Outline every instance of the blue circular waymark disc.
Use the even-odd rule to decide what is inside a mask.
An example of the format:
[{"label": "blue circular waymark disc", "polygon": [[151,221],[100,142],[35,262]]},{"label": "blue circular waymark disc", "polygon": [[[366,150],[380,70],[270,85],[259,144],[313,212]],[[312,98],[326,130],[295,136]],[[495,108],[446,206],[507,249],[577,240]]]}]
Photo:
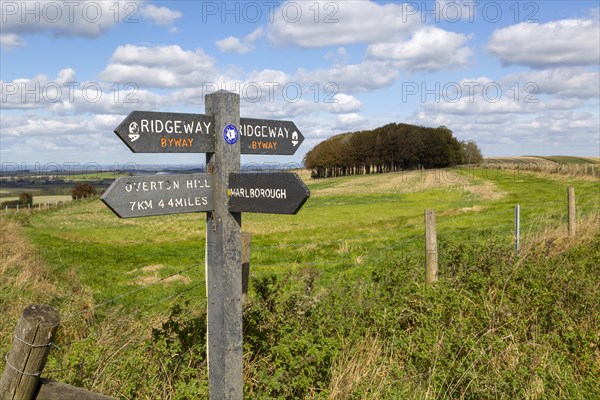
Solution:
[{"label": "blue circular waymark disc", "polygon": [[238,141],[239,135],[237,128],[234,125],[230,124],[231,125],[227,125],[224,129],[223,134],[225,141],[229,144],[234,144]]}]

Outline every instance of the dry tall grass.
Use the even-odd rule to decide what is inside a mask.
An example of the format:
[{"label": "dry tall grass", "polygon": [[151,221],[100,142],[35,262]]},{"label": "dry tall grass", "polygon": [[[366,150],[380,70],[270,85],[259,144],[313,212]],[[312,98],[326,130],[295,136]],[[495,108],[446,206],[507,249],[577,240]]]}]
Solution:
[{"label": "dry tall grass", "polygon": [[[60,275],[52,273],[44,261],[43,255],[29,243],[23,233],[20,223],[6,218],[0,218],[0,311],[2,315],[0,322],[0,350],[8,351],[12,343],[12,332],[21,315],[22,311],[27,305],[35,303],[52,305],[58,308],[62,316],[84,309],[89,309],[92,302],[92,296],[89,290],[80,284],[74,271],[67,271]],[[72,337],[81,335],[85,328],[88,316],[82,314],[77,318],[73,318],[66,324],[61,324],[59,335]]]},{"label": "dry tall grass", "polygon": [[389,173],[355,176],[350,179],[342,178],[331,187],[312,189],[312,195],[316,196],[397,193],[408,193],[421,192],[436,189],[443,189],[451,191],[462,190],[470,192],[485,199],[498,199],[504,195],[492,182],[474,177],[461,174],[451,169],[433,169],[429,170],[407,171]]},{"label": "dry tall grass", "polygon": [[529,172],[535,172],[536,176],[545,175],[555,178],[558,176],[568,178],[576,178],[582,180],[598,180],[600,177],[600,165],[591,163],[587,164],[569,164],[552,162],[547,160],[536,161],[524,160],[512,160],[508,158],[501,159],[497,158],[487,159],[482,167],[486,169],[499,170],[507,170]]},{"label": "dry tall grass", "polygon": [[591,243],[600,230],[600,209],[585,216],[577,218],[576,225],[576,234],[570,238],[566,224],[559,226],[553,225],[548,221],[540,220],[537,225],[544,227],[544,229],[529,233],[524,236],[521,247],[521,256],[524,257],[541,252],[549,257],[562,253],[566,250],[575,245]]},{"label": "dry tall grass", "polygon": [[332,369],[329,399],[344,400],[355,398],[356,391],[362,389],[362,399],[380,400],[392,374],[394,362],[392,358],[393,351],[386,347],[382,340],[376,335],[367,335],[360,343],[353,345],[349,344],[342,346],[344,350],[338,357]]},{"label": "dry tall grass", "polygon": [[0,221],[0,247],[1,251],[0,264],[0,311],[3,317],[0,323],[0,346],[3,350],[11,341],[10,329],[6,327],[10,325],[15,325],[22,311],[30,303],[47,303],[49,299],[60,294],[59,289],[50,281],[48,269],[39,255],[29,244],[22,234],[20,225],[16,222],[3,218]]},{"label": "dry tall grass", "polygon": [[[58,272],[52,271],[44,261],[43,254],[30,244],[24,233],[20,223],[7,218],[0,218],[0,311],[2,315],[0,322],[0,355],[8,352],[12,344],[14,329],[24,308],[29,304],[38,303],[51,305],[58,309],[62,318],[56,340],[57,346],[51,350],[49,362],[44,371],[44,377],[72,384],[100,393],[119,395],[120,389],[127,384],[127,374],[123,374],[119,366],[120,361],[128,352],[135,351],[151,334],[142,321],[136,320],[118,307],[104,311],[103,323],[98,323],[91,290],[81,284],[75,271]],[[155,316],[149,320],[151,324],[159,324]]]}]

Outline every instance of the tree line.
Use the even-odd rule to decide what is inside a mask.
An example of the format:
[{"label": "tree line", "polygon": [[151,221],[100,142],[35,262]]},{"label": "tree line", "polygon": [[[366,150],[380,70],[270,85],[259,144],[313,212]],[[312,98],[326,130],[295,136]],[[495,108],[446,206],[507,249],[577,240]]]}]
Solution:
[{"label": "tree line", "polygon": [[320,178],[388,172],[425,168],[441,168],[464,164],[480,163],[482,159],[481,151],[474,141],[460,141],[454,137],[451,130],[444,126],[434,128],[398,123],[392,123],[376,129],[342,134],[332,137],[318,144],[304,156],[304,166],[310,170],[313,178]]}]

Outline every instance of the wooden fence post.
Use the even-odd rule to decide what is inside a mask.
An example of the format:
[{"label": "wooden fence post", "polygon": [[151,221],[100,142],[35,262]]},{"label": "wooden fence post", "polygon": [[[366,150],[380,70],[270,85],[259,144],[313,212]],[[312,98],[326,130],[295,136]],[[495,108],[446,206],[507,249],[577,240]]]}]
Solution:
[{"label": "wooden fence post", "polygon": [[40,379],[39,391],[35,400],[92,400],[115,400],[114,398],[106,396],[62,383],[53,381],[46,379]]},{"label": "wooden fence post", "polygon": [[575,236],[576,230],[576,219],[575,196],[575,192],[574,187],[570,186],[568,188],[568,235],[571,237]]},{"label": "wooden fence post", "polygon": [[518,254],[520,251],[520,205],[516,205],[515,208],[515,252]]},{"label": "wooden fence post", "polygon": [[247,301],[247,297],[249,281],[250,262],[251,254],[251,240],[252,234],[249,232],[242,232],[242,303],[245,303]]},{"label": "wooden fence post", "polygon": [[18,324],[15,331],[13,345],[9,355],[5,358],[6,362],[5,368],[0,381],[0,395],[2,400],[32,400],[39,384],[39,376],[45,364],[52,340],[60,321],[60,315],[54,308],[44,305],[33,304],[26,307]]},{"label": "wooden fence post", "polygon": [[436,227],[435,210],[431,209],[427,209],[425,212],[425,228],[426,254],[425,277],[425,282],[426,286],[430,286],[438,280],[438,263],[437,242]]}]

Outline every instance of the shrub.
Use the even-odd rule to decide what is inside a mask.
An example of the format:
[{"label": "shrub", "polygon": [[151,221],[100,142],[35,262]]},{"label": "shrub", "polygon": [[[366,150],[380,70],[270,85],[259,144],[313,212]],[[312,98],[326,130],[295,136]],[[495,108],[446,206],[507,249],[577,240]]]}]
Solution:
[{"label": "shrub", "polygon": [[95,188],[91,183],[85,182],[77,182],[74,187],[71,191],[72,198],[85,197],[89,197],[95,195],[97,192]]}]

